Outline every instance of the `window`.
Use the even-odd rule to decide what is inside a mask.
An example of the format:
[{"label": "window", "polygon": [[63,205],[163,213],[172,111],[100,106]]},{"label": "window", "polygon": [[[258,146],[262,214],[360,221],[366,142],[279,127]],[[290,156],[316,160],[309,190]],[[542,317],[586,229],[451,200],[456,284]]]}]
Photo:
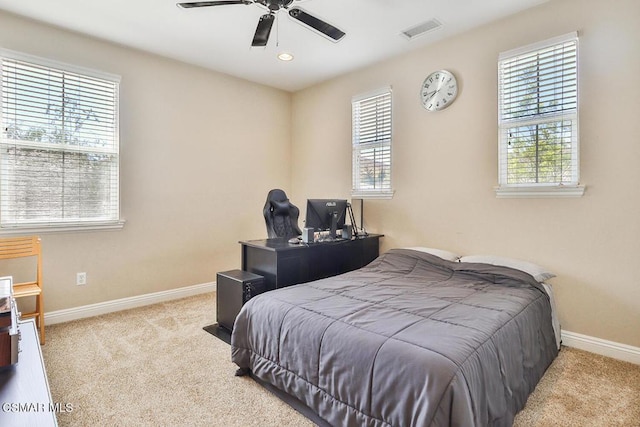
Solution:
[{"label": "window", "polygon": [[578,126],[578,82],[577,63],[578,43],[577,34],[573,33],[555,39],[500,54],[499,63],[499,185],[497,192],[499,197],[557,196],[581,196],[585,188],[579,185]]},{"label": "window", "polygon": [[118,228],[122,226],[119,216],[119,170],[118,103],[119,77],[2,50],[0,54],[1,100],[0,121],[1,125],[0,144],[0,233],[32,231],[63,230],[77,228]]},{"label": "window", "polygon": [[391,151],[392,129],[392,109],[391,88],[387,87],[374,92],[354,97],[352,101],[352,137],[353,153],[352,157],[353,167],[353,179],[352,196],[356,198],[390,198],[393,194],[391,183]]}]

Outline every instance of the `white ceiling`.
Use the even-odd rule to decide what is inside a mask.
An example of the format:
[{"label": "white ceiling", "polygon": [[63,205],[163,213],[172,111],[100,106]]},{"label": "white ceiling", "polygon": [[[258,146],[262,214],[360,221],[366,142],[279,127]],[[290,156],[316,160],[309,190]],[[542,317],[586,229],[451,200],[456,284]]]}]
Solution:
[{"label": "white ceiling", "polygon": [[[75,31],[204,67],[288,91],[295,91],[335,76],[426,45],[472,28],[543,3],[549,0],[298,0],[292,4],[344,31],[347,35],[337,44],[291,19],[283,9],[279,12],[266,48],[250,48],[251,43],[259,17],[265,13],[264,7],[254,4],[185,9],[177,8],[175,0],[0,0],[0,9]],[[409,41],[399,33],[432,18],[442,22],[443,26]],[[275,56],[281,51],[287,51],[296,55],[292,62],[282,62]]]}]

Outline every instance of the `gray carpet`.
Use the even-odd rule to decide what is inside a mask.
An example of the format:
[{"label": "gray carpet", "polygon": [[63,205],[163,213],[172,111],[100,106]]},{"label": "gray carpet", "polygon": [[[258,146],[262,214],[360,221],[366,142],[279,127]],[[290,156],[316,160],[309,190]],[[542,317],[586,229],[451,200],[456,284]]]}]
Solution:
[{"label": "gray carpet", "polygon": [[[53,401],[73,404],[73,411],[58,414],[58,421],[61,426],[289,426],[313,426],[311,422],[247,377],[234,377],[236,366],[230,362],[230,347],[201,328],[215,322],[215,294],[206,294],[180,300],[47,327],[47,342],[43,350]],[[566,347],[553,364],[516,420],[515,426],[640,426],[640,366],[617,361]]]}]

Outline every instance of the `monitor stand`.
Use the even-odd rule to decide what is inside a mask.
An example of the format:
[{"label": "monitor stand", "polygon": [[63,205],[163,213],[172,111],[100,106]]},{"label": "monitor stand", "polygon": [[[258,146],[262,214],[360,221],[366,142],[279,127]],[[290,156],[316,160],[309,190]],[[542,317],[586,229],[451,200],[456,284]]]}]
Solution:
[{"label": "monitor stand", "polygon": [[335,240],[337,236],[337,228],[338,216],[338,212],[333,212],[331,216],[331,220],[330,237],[333,240]]}]

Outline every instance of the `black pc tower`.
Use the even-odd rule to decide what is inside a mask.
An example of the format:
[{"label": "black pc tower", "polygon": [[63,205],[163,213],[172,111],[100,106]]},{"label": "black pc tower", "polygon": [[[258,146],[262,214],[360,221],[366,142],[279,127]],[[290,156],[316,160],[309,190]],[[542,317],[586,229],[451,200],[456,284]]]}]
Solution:
[{"label": "black pc tower", "polygon": [[235,320],[243,305],[253,297],[266,291],[266,285],[262,276],[241,270],[231,270],[217,273],[216,309],[218,326],[223,328],[230,332],[232,331]]}]

